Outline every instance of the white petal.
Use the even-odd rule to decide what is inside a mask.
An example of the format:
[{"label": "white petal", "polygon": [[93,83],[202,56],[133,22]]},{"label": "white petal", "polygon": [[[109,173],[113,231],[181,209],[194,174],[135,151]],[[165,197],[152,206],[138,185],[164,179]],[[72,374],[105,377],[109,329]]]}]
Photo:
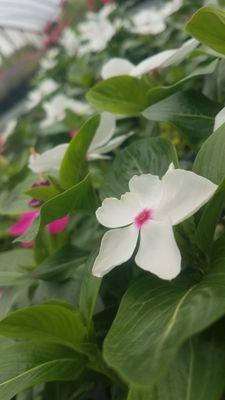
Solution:
[{"label": "white petal", "polygon": [[157,208],[161,199],[162,193],[162,185],[160,180],[158,176],[153,175],[149,174],[143,174],[139,176],[133,176],[129,182],[129,184],[130,192],[135,196],[136,196],[142,207],[146,207],[155,209],[156,208]]},{"label": "white petal", "polygon": [[135,196],[128,192],[121,196],[121,199],[111,198],[107,198],[103,201],[102,206],[98,208],[96,212],[96,216],[99,222],[103,225],[110,228],[121,227],[133,223],[135,217],[141,210],[141,206],[138,202]]},{"label": "white petal", "polygon": [[115,138],[111,140],[104,146],[102,146],[96,149],[96,152],[99,154],[103,154],[111,151],[117,148],[125,141],[131,136],[135,133],[134,132],[130,132],[130,133],[118,136]]},{"label": "white petal", "polygon": [[136,76],[140,76],[149,72],[153,70],[161,67],[165,61],[167,61],[170,57],[176,53],[176,49],[172,49],[170,50],[166,50],[150,57],[144,60],[140,63],[132,70],[131,75],[135,77]]},{"label": "white petal", "polygon": [[214,131],[216,130],[225,123],[225,106],[216,116],[215,118]]},{"label": "white petal", "polygon": [[128,60],[120,58],[111,58],[103,67],[101,73],[101,75],[103,79],[107,79],[115,76],[126,75],[130,75],[131,72],[134,67],[134,65],[130,62]]},{"label": "white petal", "polygon": [[115,117],[112,113],[104,112],[101,115],[100,123],[97,129],[94,137],[89,147],[89,151],[95,151],[98,147],[102,146],[108,142],[110,140],[114,133],[116,128],[116,119]]},{"label": "white petal", "polygon": [[104,275],[115,267],[122,264],[130,259],[135,249],[138,237],[139,232],[133,224],[125,228],[109,230],[103,237],[101,244],[100,251],[95,261],[92,272],[94,276],[100,277],[104,276]]},{"label": "white petal", "polygon": [[172,225],[178,224],[192,215],[206,203],[212,196],[217,188],[217,185],[216,185],[207,179],[192,172],[179,169],[168,170],[162,179],[163,196],[158,209],[154,217],[161,220],[166,219],[170,219]]},{"label": "white petal", "polygon": [[183,2],[183,0],[173,0],[168,2],[159,10],[162,16],[167,17],[169,16],[178,10],[182,6]]},{"label": "white petal", "polygon": [[59,170],[62,160],[69,144],[65,143],[57,146],[45,152],[40,155],[39,154],[35,155],[31,155],[29,159],[29,165],[28,165],[31,170],[36,173],[42,173],[57,170]]},{"label": "white petal", "polygon": [[198,46],[199,42],[195,39],[191,39],[187,41],[181,46],[181,47],[177,49],[175,53],[171,55],[168,60],[165,60],[162,65],[164,67],[166,67],[173,64],[177,64],[181,62]]},{"label": "white petal", "polygon": [[136,264],[141,268],[154,274],[163,279],[171,280],[179,274],[181,267],[181,257],[180,252],[174,237],[172,226],[166,222],[160,222],[152,220],[142,226],[140,237],[140,246],[135,259]]}]

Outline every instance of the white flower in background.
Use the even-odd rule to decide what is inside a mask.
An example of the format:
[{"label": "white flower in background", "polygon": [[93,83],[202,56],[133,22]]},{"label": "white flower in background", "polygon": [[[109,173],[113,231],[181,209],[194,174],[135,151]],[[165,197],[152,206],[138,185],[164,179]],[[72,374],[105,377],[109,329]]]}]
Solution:
[{"label": "white flower in background", "polygon": [[[116,120],[114,115],[110,113],[102,113],[100,123],[97,129],[94,137],[91,143],[87,153],[87,159],[90,160],[101,159],[105,159],[110,158],[104,154],[110,152],[115,149],[123,143],[131,134],[131,133],[119,136],[113,139],[112,138],[115,132],[116,126]],[[33,172],[38,173],[43,173],[51,171],[56,171],[60,169],[60,166],[66,151],[70,143],[64,143],[53,148],[41,154],[32,154],[29,159],[29,167]]]},{"label": "white flower in background", "polygon": [[57,57],[59,54],[59,49],[57,48],[53,48],[49,50],[45,53],[45,54],[44,58],[40,61],[40,67],[44,70],[49,70],[53,68],[57,65]]},{"label": "white flower in background", "polygon": [[66,114],[66,110],[70,110],[79,115],[88,115],[91,111],[91,110],[90,106],[86,103],[76,100],[70,98],[62,94],[59,94],[55,96],[49,101],[44,103],[43,107],[46,113],[46,117],[45,118],[41,123],[41,127],[44,128],[49,126],[64,119]]},{"label": "white flower in background", "polygon": [[136,264],[141,268],[154,274],[163,279],[173,279],[178,275],[181,269],[181,255],[175,240],[172,227],[180,223],[192,215],[209,200],[216,190],[217,186],[205,178],[192,172],[170,167],[161,180],[156,175],[146,174],[133,177],[129,183],[129,192],[125,193],[119,200],[115,198],[108,198],[103,201],[102,205],[96,212],[97,219],[104,226],[111,229],[104,234],[98,255],[93,266],[93,275],[101,277],[118,265],[122,264],[132,257],[139,239],[138,250],[135,259]]},{"label": "white flower in background", "polygon": [[36,89],[32,90],[28,95],[27,104],[27,109],[29,109],[29,110],[35,107],[41,102],[44,97],[50,94],[58,89],[58,84],[52,79],[44,79],[39,85]]},{"label": "white flower in background", "polygon": [[192,50],[198,45],[198,41],[194,39],[190,39],[183,44],[180,48],[167,50],[161,52],[155,55],[149,57],[144,60],[137,65],[136,66],[129,61],[125,59],[121,58],[113,58],[108,61],[102,68],[101,75],[103,79],[107,79],[114,76],[126,75],[130,75],[136,77],[140,76],[149,72],[159,69],[165,68],[173,64],[177,64],[183,61]]},{"label": "white flower in background", "polygon": [[142,8],[134,14],[131,18],[131,25],[129,29],[131,32],[143,35],[151,34],[156,35],[162,32],[166,29],[166,21],[167,17],[168,17],[179,9],[183,3],[183,0],[172,0],[161,7],[157,7]]},{"label": "white flower in background", "polygon": [[105,49],[108,42],[109,42],[116,32],[117,28],[107,17],[113,10],[115,6],[107,5],[101,9],[99,13],[93,13],[91,12],[87,13],[87,19],[83,22],[78,25],[78,30],[80,38],[80,45],[78,51],[79,54],[82,55],[92,52],[99,52]]},{"label": "white flower in background", "polygon": [[75,33],[72,29],[68,28],[66,29],[65,29],[61,37],[60,42],[63,47],[68,54],[68,55],[72,56],[77,53],[77,51],[79,47],[79,41]]},{"label": "white flower in background", "polygon": [[214,127],[214,131],[216,130],[225,123],[225,106],[224,108],[220,110],[220,112],[216,115],[215,120]]}]

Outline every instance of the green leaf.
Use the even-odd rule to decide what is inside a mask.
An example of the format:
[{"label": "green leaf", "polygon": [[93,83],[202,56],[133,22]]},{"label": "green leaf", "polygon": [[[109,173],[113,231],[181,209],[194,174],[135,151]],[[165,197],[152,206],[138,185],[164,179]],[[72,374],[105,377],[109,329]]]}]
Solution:
[{"label": "green leaf", "polygon": [[193,282],[193,271],[191,281],[186,274],[171,282],[166,282],[153,277],[147,273],[127,290],[120,305],[118,313],[106,337],[104,345],[104,357],[109,366],[117,371],[125,381],[135,386],[140,385],[151,388],[155,385],[170,366],[182,344],[190,337],[206,328],[225,314],[225,298],[224,294],[225,276],[225,268],[224,259],[219,258],[215,260],[209,273],[198,282]]},{"label": "green leaf", "polygon": [[139,175],[145,173],[150,173],[161,176],[166,172],[171,162],[173,162],[176,167],[178,163],[176,151],[172,143],[165,139],[157,138],[149,138],[133,142],[133,143],[118,152],[110,169],[104,176],[104,182],[101,191],[101,198],[110,197],[112,196],[117,197],[121,195],[128,190],[128,182],[135,174]]},{"label": "green leaf", "polygon": [[49,304],[45,304],[28,307],[10,314],[0,321],[0,335],[10,338],[28,339],[37,342],[46,341],[59,344],[70,347],[78,351],[82,351],[82,344],[86,339],[87,332],[82,322],[78,312],[69,308],[64,305],[59,303],[55,304]]},{"label": "green leaf", "polygon": [[129,76],[121,76],[117,77],[113,77],[102,81],[89,90],[87,95],[87,99],[92,105],[98,109],[114,113],[130,115],[137,115],[147,107],[149,103],[148,97],[148,93],[149,87],[143,80]]},{"label": "green leaf", "polygon": [[10,400],[18,393],[32,386],[45,382],[58,381],[58,380],[63,381],[75,380],[80,375],[84,368],[85,364],[85,358],[72,350],[65,347],[51,344],[40,344],[40,343],[33,345],[33,343],[21,343],[1,348],[0,377],[0,396],[1,400]]},{"label": "green leaf", "polygon": [[88,175],[80,182],[74,186],[68,189],[51,199],[44,203],[41,209],[40,213],[40,217],[35,219],[33,223],[26,233],[15,240],[15,242],[19,241],[26,242],[33,241],[39,232],[40,228],[58,219],[63,217],[73,211],[78,211],[93,212],[96,207],[96,200],[94,192],[92,186],[90,176]]},{"label": "green leaf", "polygon": [[71,141],[65,154],[61,165],[59,174],[60,178],[60,182],[63,188],[67,189],[73,186],[81,181],[87,173],[87,167],[86,154],[89,147],[93,138],[100,121],[100,116],[96,115],[83,124],[78,133]]},{"label": "green leaf", "polygon": [[217,104],[207,98],[202,93],[191,91],[187,91],[185,92],[178,92],[159,102],[151,106],[144,111],[143,114],[146,118],[152,121],[169,122],[173,124],[188,138],[193,142],[197,142],[207,137],[213,130],[215,116],[219,110]]},{"label": "green leaf", "polygon": [[35,199],[39,200],[46,201],[56,196],[59,192],[54,185],[46,185],[46,186],[42,186],[34,187],[26,191],[25,193]]},{"label": "green leaf", "polygon": [[35,270],[32,274],[32,277],[38,279],[49,281],[63,281],[70,277],[74,270],[78,267],[83,264],[86,259],[86,254],[79,249],[68,244],[63,247],[51,255],[40,264]]},{"label": "green leaf", "polygon": [[191,18],[186,25],[186,32],[194,37],[204,44],[216,51],[222,54],[225,54],[225,12],[222,10],[215,7],[203,7],[194,14]]},{"label": "green leaf", "polygon": [[0,287],[15,286],[22,285],[28,282],[30,279],[28,276],[26,271],[21,268],[25,266],[29,266],[33,264],[33,260],[32,251],[28,249],[15,249],[17,250],[12,250],[0,253]]},{"label": "green leaf", "polygon": [[197,68],[196,69],[195,71],[174,84],[169,86],[161,86],[150,89],[148,93],[149,99],[149,105],[158,102],[171,95],[182,88],[183,86],[191,80],[202,75],[212,74],[214,71],[218,63],[218,60],[214,60],[209,64],[205,66],[201,66]]},{"label": "green leaf", "polygon": [[225,165],[224,161],[225,147],[225,123],[223,125],[210,135],[210,136],[205,142],[198,153],[193,166],[193,171],[200,175],[204,176],[212,181],[218,185],[225,176]]},{"label": "green leaf", "polygon": [[224,344],[218,344],[214,338],[206,338],[202,336],[189,340],[182,348],[179,352],[166,377],[152,390],[146,392],[139,389],[132,389],[129,394],[128,400],[196,400],[220,400],[225,386],[224,376],[225,360],[225,351]]},{"label": "green leaf", "polygon": [[216,226],[224,208],[225,204],[225,179],[223,179],[215,194],[206,206],[201,216],[201,218],[198,224],[195,236],[196,242],[202,251],[203,251],[207,254],[210,254],[213,242],[214,235]]},{"label": "green leaf", "polygon": [[80,290],[79,303],[79,309],[83,317],[88,329],[90,329],[94,310],[96,304],[97,298],[101,283],[101,279],[97,278],[92,275],[92,270],[95,259],[97,255],[97,251],[94,251],[90,256],[86,263],[85,268],[85,273],[82,282]]}]

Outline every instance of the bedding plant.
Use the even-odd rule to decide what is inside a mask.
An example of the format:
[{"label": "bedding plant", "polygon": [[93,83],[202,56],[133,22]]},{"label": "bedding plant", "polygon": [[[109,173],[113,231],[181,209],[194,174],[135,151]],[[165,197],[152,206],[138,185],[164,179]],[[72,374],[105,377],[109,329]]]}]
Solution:
[{"label": "bedding plant", "polygon": [[0,164],[0,285],[1,289],[0,312],[0,400],[225,400],[225,224],[224,215],[225,193],[225,89],[225,12],[222,1],[212,4],[193,1],[172,0],[167,2],[147,3],[134,1],[110,2],[86,13],[82,19],[66,27],[57,42],[49,47],[23,101],[10,113],[1,116]]}]

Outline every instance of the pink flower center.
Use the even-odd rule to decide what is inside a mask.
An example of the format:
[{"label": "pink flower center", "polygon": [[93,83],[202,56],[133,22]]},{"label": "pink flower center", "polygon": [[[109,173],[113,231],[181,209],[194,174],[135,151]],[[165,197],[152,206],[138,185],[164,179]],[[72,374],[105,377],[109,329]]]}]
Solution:
[{"label": "pink flower center", "polygon": [[147,208],[142,211],[135,217],[134,222],[137,228],[139,229],[148,221],[152,219],[153,219],[153,210]]}]

